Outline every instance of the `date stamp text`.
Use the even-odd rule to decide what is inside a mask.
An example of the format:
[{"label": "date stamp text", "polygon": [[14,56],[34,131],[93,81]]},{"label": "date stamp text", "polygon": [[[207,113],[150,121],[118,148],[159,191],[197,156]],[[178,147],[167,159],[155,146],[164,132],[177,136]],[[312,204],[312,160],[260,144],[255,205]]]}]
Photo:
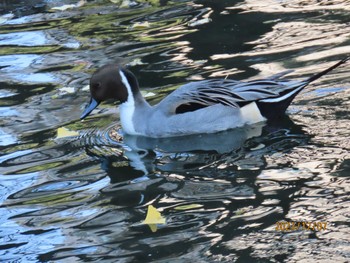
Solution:
[{"label": "date stamp text", "polygon": [[276,222],[276,226],[275,230],[278,231],[288,231],[307,230],[318,231],[322,231],[327,229],[327,222],[299,222],[293,221],[289,222],[285,221],[279,221],[281,222]]}]

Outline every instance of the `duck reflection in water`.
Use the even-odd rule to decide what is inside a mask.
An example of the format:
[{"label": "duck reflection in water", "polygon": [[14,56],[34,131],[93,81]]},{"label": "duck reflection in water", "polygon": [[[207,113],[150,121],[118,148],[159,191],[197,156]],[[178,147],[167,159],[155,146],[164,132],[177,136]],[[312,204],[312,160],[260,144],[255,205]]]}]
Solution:
[{"label": "duck reflection in water", "polygon": [[185,175],[187,172],[200,171],[205,172],[204,167],[215,167],[223,163],[229,162],[232,165],[239,166],[237,162],[243,159],[254,158],[252,165],[256,164],[256,170],[264,169],[262,160],[265,154],[271,154],[277,149],[284,151],[292,149],[296,145],[304,144],[311,137],[306,135],[300,126],[293,123],[288,116],[285,116],[277,122],[273,122],[256,124],[212,134],[205,134],[184,136],[167,138],[152,138],[139,136],[127,135],[121,136],[118,130],[114,127],[110,130],[108,135],[112,143],[110,147],[117,147],[119,154],[110,154],[106,155],[102,152],[97,152],[92,148],[87,148],[88,154],[99,157],[102,162],[102,167],[108,174],[112,178],[111,182],[121,182],[156,174],[158,171],[162,173],[176,173]]},{"label": "duck reflection in water", "polygon": [[[303,127],[294,123],[290,120],[288,116],[284,116],[278,123],[273,122],[234,129],[214,134],[207,134],[155,139],[138,136],[122,135],[114,126],[108,133],[111,140],[111,146],[103,145],[111,150],[97,151],[95,146],[86,148],[88,154],[100,159],[102,168],[110,178],[110,184],[101,191],[114,197],[112,203],[118,205],[139,205],[168,192],[176,192],[183,187],[184,181],[194,179],[206,178],[230,180],[238,175],[242,175],[240,171],[249,170],[249,180],[254,180],[266,167],[265,157],[277,152],[287,152],[296,146],[305,145],[311,137],[303,131]],[[174,180],[166,177],[174,177]]]},{"label": "duck reflection in water", "polygon": [[[130,151],[125,151],[125,156],[129,159],[131,164],[135,169],[143,171],[146,175],[151,171],[158,170],[165,172],[181,172],[190,169],[195,169],[208,164],[218,159],[223,155],[231,153],[241,149],[245,142],[249,139],[261,136],[262,129],[266,124],[258,124],[238,128],[213,134],[208,134],[192,135],[169,138],[150,138],[141,136],[125,135],[124,142],[130,149]],[[156,158],[158,155],[150,154],[151,152],[156,153],[160,156],[162,156],[160,166],[154,167],[153,162],[145,161],[150,157]],[[145,164],[152,164],[148,168]],[[169,158],[173,159],[170,162]]]}]

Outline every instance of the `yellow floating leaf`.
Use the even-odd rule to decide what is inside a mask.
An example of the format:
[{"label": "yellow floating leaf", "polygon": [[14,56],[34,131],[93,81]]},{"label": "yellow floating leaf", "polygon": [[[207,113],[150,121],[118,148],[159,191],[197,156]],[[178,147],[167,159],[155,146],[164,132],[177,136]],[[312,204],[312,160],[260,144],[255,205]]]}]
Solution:
[{"label": "yellow floating leaf", "polygon": [[156,208],[149,204],[147,213],[146,218],[142,223],[143,224],[148,224],[152,232],[155,232],[157,229],[157,224],[165,224],[166,221],[164,217],[158,212]]},{"label": "yellow floating leaf", "polygon": [[177,210],[187,210],[199,208],[204,206],[200,205],[201,204],[190,204],[188,205],[184,205],[175,207],[174,209]]},{"label": "yellow floating leaf", "polygon": [[156,208],[149,204],[147,213],[146,218],[143,222],[143,224],[165,224],[165,218],[158,212]]},{"label": "yellow floating leaf", "polygon": [[149,224],[149,226],[152,232],[156,232],[157,230],[157,225],[155,224]]},{"label": "yellow floating leaf", "polygon": [[55,138],[59,139],[57,138],[62,138],[74,136],[79,136],[79,133],[75,131],[71,131],[64,127],[61,127],[57,129],[57,137]]}]

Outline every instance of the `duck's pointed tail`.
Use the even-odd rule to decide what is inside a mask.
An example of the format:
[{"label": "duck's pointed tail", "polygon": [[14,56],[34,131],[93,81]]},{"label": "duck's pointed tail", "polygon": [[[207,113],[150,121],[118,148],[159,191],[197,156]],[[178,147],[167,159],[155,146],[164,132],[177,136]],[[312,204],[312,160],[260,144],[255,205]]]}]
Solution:
[{"label": "duck's pointed tail", "polygon": [[312,76],[305,81],[308,83],[308,84],[316,80],[326,74],[338,67],[346,62],[350,59],[350,56],[348,56],[338,62],[332,66],[323,71]]},{"label": "duck's pointed tail", "polygon": [[350,59],[349,55],[332,66],[319,73],[316,74],[303,81],[298,82],[291,85],[278,96],[277,97],[260,100],[257,104],[263,116],[264,116],[268,119],[274,119],[278,118],[283,115],[285,111],[293,100],[307,85],[333,70],[346,62]]}]

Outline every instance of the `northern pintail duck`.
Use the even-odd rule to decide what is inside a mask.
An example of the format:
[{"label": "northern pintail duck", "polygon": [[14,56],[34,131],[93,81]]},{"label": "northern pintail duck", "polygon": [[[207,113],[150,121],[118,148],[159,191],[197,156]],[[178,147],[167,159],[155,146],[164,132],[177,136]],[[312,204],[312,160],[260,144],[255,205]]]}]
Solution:
[{"label": "northern pintail duck", "polygon": [[280,78],[286,74],[286,71],[266,79],[243,82],[227,79],[212,79],[195,82],[191,82],[180,87],[171,93],[155,106],[151,106],[143,97],[139,89],[138,81],[132,72],[116,64],[105,65],[96,71],[91,78],[90,83],[91,100],[80,118],[82,119],[86,117],[103,101],[111,98],[120,102],[120,118],[123,132],[132,135],[139,135],[156,138],[205,133],[212,133],[264,121],[284,115],[287,108],[298,93],[309,84],[347,61],[350,57],[347,57],[329,68],[302,81],[293,81]]}]

